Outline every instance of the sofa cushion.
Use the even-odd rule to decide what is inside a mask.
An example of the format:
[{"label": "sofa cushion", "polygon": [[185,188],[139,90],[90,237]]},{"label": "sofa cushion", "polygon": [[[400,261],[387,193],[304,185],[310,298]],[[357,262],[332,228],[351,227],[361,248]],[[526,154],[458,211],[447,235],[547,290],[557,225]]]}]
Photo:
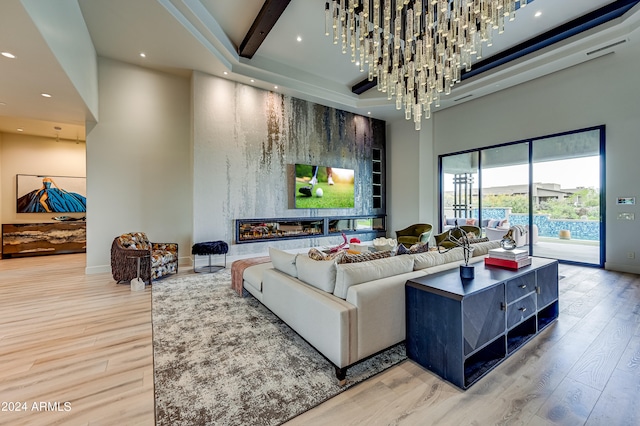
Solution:
[{"label": "sofa cushion", "polygon": [[296,257],[299,255],[290,253],[271,247],[269,249],[269,254],[274,268],[284,273],[293,277],[298,277],[298,273],[296,265]]},{"label": "sofa cushion", "polygon": [[250,286],[259,292],[262,292],[263,275],[265,270],[274,268],[272,262],[267,262],[253,265],[246,268],[243,273],[243,279],[245,286]]},{"label": "sofa cushion", "polygon": [[431,251],[429,252],[414,254],[410,256],[414,258],[414,270],[419,270],[436,266],[445,263],[445,256],[437,251]]},{"label": "sofa cushion", "polygon": [[309,285],[332,294],[335,288],[336,280],[336,261],[335,259],[327,261],[317,261],[312,259],[305,255],[298,255],[296,261],[296,265],[299,279]]},{"label": "sofa cushion", "polygon": [[413,270],[414,260],[412,256],[396,256],[393,257],[358,263],[345,263],[337,265],[336,277],[334,295],[343,299],[346,299],[348,289],[353,285],[401,274],[412,271]]}]

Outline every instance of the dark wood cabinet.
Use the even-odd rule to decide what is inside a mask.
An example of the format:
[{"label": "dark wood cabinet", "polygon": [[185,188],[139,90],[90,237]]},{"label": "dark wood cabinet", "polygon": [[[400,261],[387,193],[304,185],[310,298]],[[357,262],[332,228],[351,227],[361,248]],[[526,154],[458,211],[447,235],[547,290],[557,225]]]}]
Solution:
[{"label": "dark wood cabinet", "polygon": [[2,258],[7,258],[15,256],[30,256],[46,254],[77,253],[86,252],[86,223],[82,221],[70,221],[68,222],[42,223],[2,224]]},{"label": "dark wood cabinet", "polygon": [[534,258],[531,265],[514,271],[477,263],[475,267],[475,278],[471,280],[461,280],[458,268],[410,280],[405,284],[407,325],[407,355],[411,359],[459,387],[465,389],[472,385],[558,317],[558,269],[556,260]]}]

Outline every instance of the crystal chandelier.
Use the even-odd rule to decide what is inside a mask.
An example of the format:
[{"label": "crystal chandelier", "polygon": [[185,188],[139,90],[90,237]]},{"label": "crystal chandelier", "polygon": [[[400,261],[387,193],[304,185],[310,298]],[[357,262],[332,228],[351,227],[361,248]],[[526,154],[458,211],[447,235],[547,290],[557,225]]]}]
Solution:
[{"label": "crystal chandelier", "polygon": [[420,130],[422,117],[429,118],[431,114],[431,105],[439,106],[441,93],[450,94],[452,85],[460,81],[462,68],[469,72],[472,59],[482,58],[482,45],[491,46],[493,30],[503,33],[505,19],[513,20],[517,9],[534,0],[332,0],[325,3],[325,36],[333,35],[333,44],[341,44],[343,53],[351,52],[351,62],[359,61],[361,73],[367,66],[369,82],[377,79],[378,90],[386,93],[390,101],[395,96],[397,110],[404,109],[407,121],[413,117],[416,130]]}]

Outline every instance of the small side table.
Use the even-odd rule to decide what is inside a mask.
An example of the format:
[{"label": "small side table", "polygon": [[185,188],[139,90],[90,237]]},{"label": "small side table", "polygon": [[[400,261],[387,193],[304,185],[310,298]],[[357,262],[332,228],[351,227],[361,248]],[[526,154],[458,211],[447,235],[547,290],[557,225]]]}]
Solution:
[{"label": "small side table", "polygon": [[150,258],[150,254],[143,254],[145,255],[131,256],[127,256],[128,259],[136,259],[137,263],[137,273],[136,277],[130,281],[131,291],[143,291],[145,287],[145,282],[141,278],[141,258]]}]

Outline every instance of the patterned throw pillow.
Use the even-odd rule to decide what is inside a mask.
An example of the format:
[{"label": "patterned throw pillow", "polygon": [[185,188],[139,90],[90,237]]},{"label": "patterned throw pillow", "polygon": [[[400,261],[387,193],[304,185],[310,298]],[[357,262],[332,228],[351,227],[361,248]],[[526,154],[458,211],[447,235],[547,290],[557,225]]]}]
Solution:
[{"label": "patterned throw pillow", "polygon": [[467,218],[465,224],[468,225],[475,225],[476,221],[476,219],[472,218]]},{"label": "patterned throw pillow", "polygon": [[308,253],[309,258],[320,261],[325,260],[325,254],[319,250],[315,248],[311,248]]},{"label": "patterned throw pillow", "polygon": [[478,243],[490,241],[488,237],[483,237],[481,238],[469,238],[469,243],[472,244]]},{"label": "patterned throw pillow", "polygon": [[345,255],[345,251],[339,251],[331,253],[326,254],[319,250],[315,248],[311,248],[308,253],[309,258],[319,261],[325,261],[336,260],[340,264],[342,259]]},{"label": "patterned throw pillow", "polygon": [[355,255],[350,254],[346,253],[338,263],[355,263],[362,262],[379,259],[391,257],[393,253],[390,251],[381,251],[377,252],[362,253]]},{"label": "patterned throw pillow", "polygon": [[123,234],[119,237],[120,243],[123,247],[128,249],[147,250],[151,250],[151,245],[145,233],[141,232],[135,232],[133,233]]},{"label": "patterned throw pillow", "polygon": [[424,243],[417,243],[408,248],[408,249],[402,244],[399,245],[397,251],[396,255],[409,254],[414,254],[421,253],[429,251],[428,245]]}]

